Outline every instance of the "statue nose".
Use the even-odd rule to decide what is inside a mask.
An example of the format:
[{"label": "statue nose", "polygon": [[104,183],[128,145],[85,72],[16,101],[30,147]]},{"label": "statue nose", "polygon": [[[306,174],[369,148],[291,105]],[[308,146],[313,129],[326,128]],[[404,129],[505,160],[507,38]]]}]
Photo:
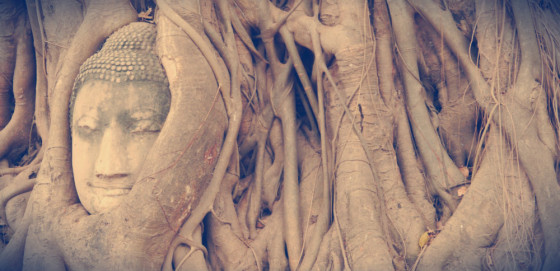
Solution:
[{"label": "statue nose", "polygon": [[100,145],[99,153],[95,165],[95,176],[98,178],[114,178],[125,177],[129,175],[129,172],[127,166],[127,156],[125,140],[124,141],[125,133],[113,123],[105,129]]}]

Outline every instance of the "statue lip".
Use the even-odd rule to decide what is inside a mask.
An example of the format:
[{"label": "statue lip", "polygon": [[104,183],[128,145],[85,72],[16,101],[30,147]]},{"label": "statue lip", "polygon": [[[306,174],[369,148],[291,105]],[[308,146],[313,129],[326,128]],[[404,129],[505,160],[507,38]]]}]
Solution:
[{"label": "statue lip", "polygon": [[98,179],[94,181],[87,182],[88,186],[102,191],[107,196],[119,196],[124,195],[130,192],[134,183],[129,180],[132,178],[119,178],[117,179],[113,179],[109,181],[107,180],[102,180]]}]

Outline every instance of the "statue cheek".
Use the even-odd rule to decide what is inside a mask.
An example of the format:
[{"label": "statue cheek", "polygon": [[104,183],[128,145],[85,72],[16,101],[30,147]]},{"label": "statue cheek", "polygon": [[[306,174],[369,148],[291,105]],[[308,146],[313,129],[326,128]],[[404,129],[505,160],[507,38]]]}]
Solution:
[{"label": "statue cheek", "polygon": [[136,136],[131,139],[128,144],[127,151],[127,157],[130,169],[133,175],[137,176],[144,162],[146,157],[154,144],[159,134],[160,133],[147,133],[140,136]]},{"label": "statue cheek", "polygon": [[72,158],[74,175],[78,175],[85,176],[89,174],[93,175],[93,168],[95,159],[98,154],[98,145],[97,147],[89,141],[81,139],[78,137],[74,137],[72,147]]},{"label": "statue cheek", "polygon": [[73,136],[72,153],[72,165],[76,189],[81,202],[85,205],[89,205],[90,199],[92,195],[91,187],[88,186],[88,182],[93,178],[94,172],[94,167],[95,159],[98,154],[98,148],[90,142],[82,139],[78,136]]}]

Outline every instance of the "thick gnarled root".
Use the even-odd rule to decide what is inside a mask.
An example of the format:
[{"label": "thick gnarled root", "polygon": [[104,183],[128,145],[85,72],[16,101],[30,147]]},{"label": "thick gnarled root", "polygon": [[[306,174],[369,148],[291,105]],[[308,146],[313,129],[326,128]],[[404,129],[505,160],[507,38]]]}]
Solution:
[{"label": "thick gnarled root", "polygon": [[[459,269],[480,270],[484,261],[491,265],[509,270],[522,270],[529,266],[534,255],[526,249],[534,243],[533,237],[529,234],[534,228],[535,203],[532,198],[528,181],[526,176],[520,168],[516,157],[495,128],[491,128],[487,149],[480,168],[475,174],[472,183],[457,210],[447,223],[444,228],[432,242],[423,255],[418,266],[418,270],[455,270]],[[503,261],[512,257],[516,258],[514,262]],[[484,258],[488,252],[489,258]]]},{"label": "thick gnarled root", "polygon": [[[10,154],[19,154],[25,151],[32,133],[31,128],[34,112],[34,104],[35,91],[34,87],[35,69],[35,65],[31,30],[24,5],[17,1],[11,1],[9,2],[0,4],[3,11],[10,14],[2,14],[3,17],[1,22],[4,26],[1,34],[0,43],[0,57],[3,60],[0,65],[0,159],[5,157]],[[10,92],[12,92],[14,101],[13,113],[10,117],[10,103],[9,105]]]}]

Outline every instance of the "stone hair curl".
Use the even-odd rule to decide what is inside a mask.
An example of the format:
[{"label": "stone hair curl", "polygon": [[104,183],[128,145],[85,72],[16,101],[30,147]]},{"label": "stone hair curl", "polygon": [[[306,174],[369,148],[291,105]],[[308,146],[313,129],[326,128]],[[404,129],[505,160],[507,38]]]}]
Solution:
[{"label": "stone hair curl", "polygon": [[81,65],[79,73],[75,81],[70,102],[69,116],[71,121],[74,102],[78,92],[85,82],[89,80],[102,80],[117,83],[136,81],[148,81],[160,83],[166,88],[170,87],[164,70],[156,54],[155,49],[156,30],[155,25],[143,22],[133,22],[121,28],[112,34],[106,41],[100,50],[89,58]]}]

